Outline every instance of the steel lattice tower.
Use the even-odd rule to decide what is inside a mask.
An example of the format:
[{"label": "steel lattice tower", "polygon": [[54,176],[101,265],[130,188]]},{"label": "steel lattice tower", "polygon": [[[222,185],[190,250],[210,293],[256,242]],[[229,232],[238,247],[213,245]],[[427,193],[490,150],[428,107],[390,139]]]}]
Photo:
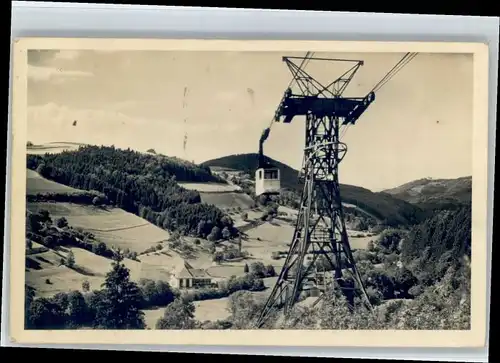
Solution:
[{"label": "steel lattice tower", "polygon": [[[332,288],[332,283],[341,288],[351,302],[355,293],[359,294],[367,305],[371,308],[366,292],[357,270],[350,246],[346,229],[339,187],[338,167],[347,152],[347,145],[341,141],[341,130],[348,125],[354,123],[374,100],[374,92],[360,98],[343,98],[342,94],[363,62],[351,60],[316,58],[284,57],[283,60],[287,65],[297,86],[295,91],[288,87],[274,117],[276,122],[290,123],[295,116],[305,116],[305,144],[303,164],[300,176],[303,186],[300,207],[292,240],[289,251],[277,281],[256,323],[257,328],[261,327],[273,311],[283,308],[286,316],[296,302],[301,292],[306,291],[312,285],[319,294],[317,302],[323,297],[326,289]],[[325,86],[305,72],[302,65],[294,64],[294,59],[305,61],[350,62],[351,67],[337,79]],[[316,262],[319,256],[324,256],[331,267],[326,271],[317,271]],[[352,279],[344,279],[347,274]]]}]

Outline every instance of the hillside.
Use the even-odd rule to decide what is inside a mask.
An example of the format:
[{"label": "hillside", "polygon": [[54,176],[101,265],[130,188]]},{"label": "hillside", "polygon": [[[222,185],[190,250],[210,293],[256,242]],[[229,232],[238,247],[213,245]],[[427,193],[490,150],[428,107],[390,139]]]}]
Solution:
[{"label": "hillside", "polygon": [[69,194],[79,194],[84,193],[83,191],[73,188],[67,186],[53,181],[48,180],[44,178],[39,174],[33,170],[28,169],[27,172],[26,189],[27,195],[48,194],[66,193]]},{"label": "hillside", "polygon": [[39,202],[33,203],[27,202],[27,211],[34,213],[39,213],[44,210],[48,211],[53,219],[64,218],[69,224],[75,228],[79,228],[90,233],[98,240],[111,247],[112,246],[139,254],[168,240],[170,235],[168,232],[137,216],[117,208],[108,207],[104,208],[91,205],[68,203],[49,203]]},{"label": "hillside", "polygon": [[[216,206],[203,203],[199,192],[183,188],[178,182],[202,183],[206,182],[225,183],[222,179],[212,174],[209,168],[178,159],[159,155],[140,153],[129,149],[124,150],[113,147],[84,146],[72,151],[65,151],[55,154],[27,155],[27,168],[38,173],[42,177],[65,186],[86,191],[95,191],[103,194],[106,199],[99,204],[112,205],[143,218],[162,228],[188,235],[198,233],[198,224],[203,221],[211,221],[205,224],[207,229],[216,227],[221,230],[227,227],[231,233],[235,233],[230,219]],[[60,190],[57,202],[73,202],[74,196],[70,197]],[[39,195],[31,197],[31,201],[47,201],[47,197]],[[51,184],[46,181],[44,185]]]},{"label": "hillside", "polygon": [[[375,193],[365,188],[349,185],[342,184],[340,185],[343,202],[357,206],[372,216],[376,217],[381,223],[393,226],[413,224],[423,219],[424,213],[420,208],[409,203],[403,200],[398,199],[386,193]],[[200,165],[208,167],[213,167],[226,168],[243,171],[243,172],[253,176],[258,165],[258,154],[255,153],[251,154],[237,154],[206,161]],[[292,191],[300,193],[301,187],[298,178],[298,171],[285,164],[266,156],[266,161],[271,164],[280,169],[282,188]]]},{"label": "hillside", "polygon": [[472,187],[472,177],[468,176],[455,179],[436,179],[426,178],[413,181],[391,189],[384,190],[384,192],[398,198],[414,204],[426,204],[467,203],[471,201]]}]

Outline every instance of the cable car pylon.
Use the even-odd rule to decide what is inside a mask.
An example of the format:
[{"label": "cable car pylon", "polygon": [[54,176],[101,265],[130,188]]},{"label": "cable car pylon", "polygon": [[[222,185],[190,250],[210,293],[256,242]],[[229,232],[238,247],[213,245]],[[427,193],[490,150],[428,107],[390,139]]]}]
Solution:
[{"label": "cable car pylon", "polygon": [[[261,328],[274,312],[283,308],[285,318],[297,301],[301,293],[305,292],[309,295],[319,295],[313,306],[325,297],[325,292],[339,289],[346,297],[350,306],[354,306],[354,298],[357,294],[371,311],[372,307],[354,260],[346,228],[340,193],[338,167],[347,152],[347,145],[340,141],[350,125],[354,125],[375,99],[375,95],[388,81],[414,58],[419,53],[407,53],[373,88],[366,96],[357,98],[347,98],[342,95],[356,73],[364,62],[360,60],[313,58],[314,53],[308,52],[305,57],[282,57],[294,77],[287,88],[264,139],[268,136],[273,122],[290,123],[297,116],[305,116],[305,143],[303,163],[300,176],[303,182],[300,207],[290,248],[277,280],[260,314],[253,325],[257,328]],[[339,77],[327,85],[323,85],[304,70],[306,65],[310,60],[326,62],[346,62],[352,66]],[[315,263],[320,255],[328,261],[329,268],[319,271]],[[293,61],[299,59],[303,61],[298,65]],[[261,138],[260,155],[263,155]],[[291,85],[295,83],[296,87],[294,92]]]},{"label": "cable car pylon", "polygon": [[[347,145],[341,142],[340,137],[341,128],[354,123],[375,99],[374,91],[361,98],[343,98],[342,94],[358,70],[363,65],[363,61],[339,59],[313,58],[308,55],[307,61],[336,62],[346,62],[351,66],[346,72],[330,83],[325,85],[316,80],[303,69],[305,57],[282,57],[291,72],[297,87],[286,89],[285,94],[275,114],[275,122],[290,123],[297,116],[305,116],[305,140],[304,157],[300,177],[304,184],[295,229],[288,253],[275,285],[255,323],[255,328],[261,328],[273,312],[282,308],[286,317],[302,293],[322,298],[327,290],[334,288],[332,284],[343,291],[349,302],[353,304],[355,294],[360,296],[367,306],[372,308],[356,266],[349,242],[339,188],[338,167],[347,152]],[[316,262],[319,256],[324,256],[331,266],[324,271],[317,271]],[[295,60],[303,60],[301,65],[296,65]]]}]

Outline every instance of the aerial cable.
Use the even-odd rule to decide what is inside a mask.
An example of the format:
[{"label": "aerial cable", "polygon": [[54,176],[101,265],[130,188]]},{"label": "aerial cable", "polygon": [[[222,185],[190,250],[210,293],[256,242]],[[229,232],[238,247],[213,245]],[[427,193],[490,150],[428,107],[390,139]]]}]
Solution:
[{"label": "aerial cable", "polygon": [[[413,53],[407,52],[402,58],[373,88],[371,92],[377,92],[387,83],[404,67],[419,54],[417,53]],[[344,138],[349,128],[350,124],[343,128],[343,129],[339,138],[341,140]]]},{"label": "aerial cable", "polygon": [[399,66],[397,70],[393,72],[392,73],[389,77],[376,88],[376,91],[378,91],[388,82],[405,66],[412,60],[416,57],[417,53],[413,53],[412,55],[405,60],[403,64]]},{"label": "aerial cable", "polygon": [[408,51],[402,58],[402,59],[391,68],[378,83],[377,82],[373,88],[372,87],[372,92],[376,92],[375,91],[391,74],[392,73],[400,66],[400,64],[404,62],[410,54]]},{"label": "aerial cable", "polygon": [[396,74],[405,66],[412,60],[415,58],[418,53],[407,53],[378,83],[374,86],[371,92],[376,92],[380,90],[389,80],[393,78],[395,74]]}]

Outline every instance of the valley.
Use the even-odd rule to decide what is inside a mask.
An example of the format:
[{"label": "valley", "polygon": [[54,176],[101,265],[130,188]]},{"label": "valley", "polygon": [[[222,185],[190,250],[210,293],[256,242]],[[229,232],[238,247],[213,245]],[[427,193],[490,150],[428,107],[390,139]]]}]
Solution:
[{"label": "valley", "polygon": [[[28,147],[27,192],[27,218],[26,285],[33,289],[36,297],[53,298],[58,294],[79,291],[88,294],[101,287],[112,267],[113,253],[120,251],[124,257],[123,263],[130,272],[130,279],[145,289],[145,281],[166,283],[178,293],[193,294],[194,318],[201,323],[224,321],[230,317],[229,302],[235,291],[245,291],[261,301],[269,294],[283,265],[293,234],[297,212],[290,200],[281,200],[273,213],[251,193],[253,166],[242,162],[242,169],[235,169],[235,164],[219,162],[199,165],[181,164],[167,157],[108,148],[92,147],[71,151],[61,146],[58,150],[40,147],[35,152]],[[376,193],[354,186],[342,186],[347,201],[343,204],[346,210],[349,240],[354,253],[373,264],[375,269],[387,263],[389,252],[378,253],[372,248],[395,226],[407,226],[419,222],[421,210],[409,203],[383,193]],[[186,271],[201,271],[210,282],[206,293],[186,291],[180,284]],[[156,323],[164,314],[166,306],[143,306],[147,329],[156,329]],[[252,279],[249,272],[261,279],[262,287],[245,287],[246,282],[238,282],[238,288],[221,287],[238,280]],[[299,198],[293,176],[283,180],[290,198]],[[98,199],[81,200],[77,197],[87,193],[104,194]],[[38,151],[43,149],[52,151],[42,156]],[[289,169],[284,176],[293,174]],[[86,156],[78,160],[79,153]],[[57,157],[64,150],[64,155]]]}]

